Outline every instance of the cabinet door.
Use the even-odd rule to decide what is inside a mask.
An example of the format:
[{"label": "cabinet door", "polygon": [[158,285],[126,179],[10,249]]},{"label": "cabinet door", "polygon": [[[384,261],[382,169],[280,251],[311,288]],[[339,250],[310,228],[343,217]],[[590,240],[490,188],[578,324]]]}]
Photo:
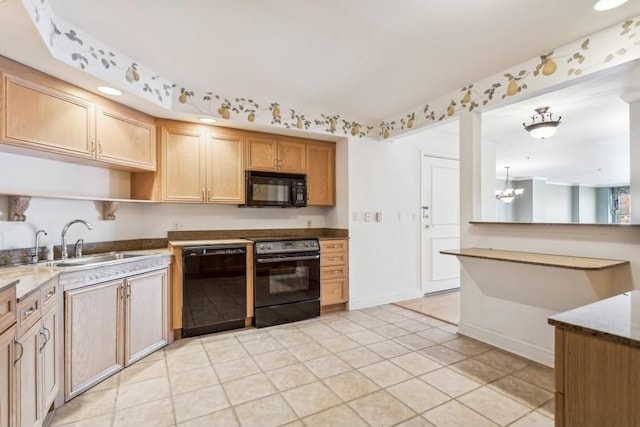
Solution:
[{"label": "cabinet door", "polygon": [[244,149],[244,143],[242,138],[236,138],[224,137],[209,135],[207,143],[207,201],[213,203],[228,203],[239,204],[244,203],[245,199]]},{"label": "cabinet door", "polygon": [[247,141],[247,169],[254,170],[260,170],[273,171],[277,170],[278,150],[278,142],[274,139],[248,138]]},{"label": "cabinet door", "polygon": [[44,404],[43,409],[46,413],[55,399],[60,387],[60,374],[59,365],[57,362],[57,355],[61,354],[60,349],[61,341],[59,336],[58,327],[59,313],[56,306],[56,308],[48,311],[42,318],[42,329],[45,341],[41,351],[42,363],[42,382],[43,400]]},{"label": "cabinet door", "polygon": [[205,147],[205,136],[204,132],[183,129],[163,127],[161,131],[161,144],[163,164],[163,201],[192,202],[204,203],[205,199],[206,158],[204,153]]},{"label": "cabinet door", "polygon": [[19,146],[58,154],[62,154],[85,158],[93,158],[92,141],[94,133],[94,106],[90,103],[66,93],[12,76],[6,74],[4,82],[4,98],[2,108],[4,117],[4,127],[1,132],[3,141]]},{"label": "cabinet door", "polygon": [[154,125],[138,121],[122,113],[98,107],[96,113],[97,160],[137,170],[156,170],[156,142]]},{"label": "cabinet door", "polygon": [[305,142],[285,141],[278,141],[278,159],[277,163],[279,171],[290,173],[305,173],[306,171],[305,165],[306,161],[305,152]]},{"label": "cabinet door", "polygon": [[169,331],[167,269],[165,269],[131,277],[126,279],[126,311],[125,348],[125,366],[130,364],[167,344]]},{"label": "cabinet door", "polygon": [[347,301],[347,296],[346,291],[347,287],[346,283],[346,279],[340,279],[336,280],[323,280],[321,286],[322,291],[321,294],[321,306],[343,303]]},{"label": "cabinet door", "polygon": [[65,352],[65,399],[68,400],[105,378],[123,368],[122,333],[122,300],[124,296],[122,280],[118,280],[76,289],[65,292]]},{"label": "cabinet door", "polygon": [[16,356],[14,342],[16,328],[13,326],[0,335],[0,427],[7,427],[15,425],[15,411],[14,406],[15,396],[14,363]]},{"label": "cabinet door", "polygon": [[330,143],[322,144],[307,144],[306,151],[307,163],[306,161],[307,175],[308,197],[307,204],[313,206],[335,206],[335,144]]},{"label": "cabinet door", "polygon": [[41,388],[41,369],[40,346],[44,342],[41,338],[41,324],[38,322],[32,326],[17,340],[18,354],[18,359],[15,365],[16,383],[17,390],[16,397],[17,426],[35,426],[40,425],[42,418],[41,398],[42,394]]}]

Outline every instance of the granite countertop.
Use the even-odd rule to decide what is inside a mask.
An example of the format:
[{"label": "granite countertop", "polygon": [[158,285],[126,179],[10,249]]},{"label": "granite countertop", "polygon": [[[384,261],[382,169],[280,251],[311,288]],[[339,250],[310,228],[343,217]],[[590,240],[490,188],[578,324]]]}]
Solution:
[{"label": "granite countertop", "polygon": [[[0,268],[0,290],[16,285],[16,296],[19,301],[30,294],[37,289],[44,283],[60,274],[70,272],[86,269],[94,269],[107,264],[95,265],[84,265],[64,267],[56,266],[48,266],[45,261],[34,265],[24,265]],[[123,253],[132,253],[145,256],[169,256],[173,254],[167,249],[153,249],[149,250],[127,251]],[[128,258],[111,262],[110,264],[130,262],[141,260],[144,257],[137,257],[135,258]]]},{"label": "granite countertop", "polygon": [[616,296],[595,302],[591,304],[549,317],[548,323],[560,328],[597,337],[629,346],[640,348],[640,290],[633,290]]},{"label": "granite countertop", "polygon": [[16,297],[18,301],[28,295],[44,283],[58,275],[59,271],[51,267],[40,265],[28,266],[23,266],[9,267],[0,269],[0,283],[7,282],[14,282],[16,285]]},{"label": "granite countertop", "polygon": [[599,270],[627,264],[630,261],[592,258],[563,255],[535,253],[484,248],[465,248],[457,250],[444,250],[439,252],[446,254],[467,257],[528,264],[571,269],[586,270]]},{"label": "granite countertop", "polygon": [[249,240],[245,239],[209,239],[205,240],[173,240],[169,241],[169,245],[176,247],[191,246],[211,245],[236,244],[252,244],[253,242]]}]

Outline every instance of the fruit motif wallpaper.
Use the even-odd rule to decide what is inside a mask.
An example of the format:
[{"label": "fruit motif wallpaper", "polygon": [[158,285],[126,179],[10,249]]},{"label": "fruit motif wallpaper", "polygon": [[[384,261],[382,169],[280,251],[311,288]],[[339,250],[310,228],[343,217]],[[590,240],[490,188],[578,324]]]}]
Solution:
[{"label": "fruit motif wallpaper", "polygon": [[463,111],[472,111],[520,94],[545,88],[625,62],[640,58],[640,17],[631,19],[589,37],[542,54],[538,57],[483,80],[471,83],[447,95],[418,106],[379,123],[367,122],[342,116],[339,112],[321,112],[282,105],[278,102],[224,95],[208,89],[193,88],[169,81],[130,58],[56,17],[47,0],[22,0],[39,32],[55,58],[81,69],[112,84],[116,87],[147,99],[167,109],[209,116],[224,120],[266,124],[278,127],[353,137],[369,137],[385,139],[434,122],[450,119]]}]

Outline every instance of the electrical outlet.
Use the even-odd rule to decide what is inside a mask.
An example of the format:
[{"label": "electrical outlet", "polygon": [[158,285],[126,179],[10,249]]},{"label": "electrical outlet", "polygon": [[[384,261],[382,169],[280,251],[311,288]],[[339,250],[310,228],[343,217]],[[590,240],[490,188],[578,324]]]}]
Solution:
[{"label": "electrical outlet", "polygon": [[184,229],[184,225],[182,221],[174,220],[172,223],[172,228],[174,231],[178,231]]},{"label": "electrical outlet", "polygon": [[308,219],[310,220],[307,220],[307,228],[311,228],[312,226],[312,220]]}]

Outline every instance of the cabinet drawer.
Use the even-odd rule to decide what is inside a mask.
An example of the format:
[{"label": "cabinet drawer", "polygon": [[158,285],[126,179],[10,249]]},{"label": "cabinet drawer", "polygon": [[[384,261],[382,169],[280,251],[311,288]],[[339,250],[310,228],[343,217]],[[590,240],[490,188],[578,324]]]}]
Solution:
[{"label": "cabinet drawer", "polygon": [[13,286],[0,293],[0,333],[1,333],[15,323],[16,319],[16,294],[15,287]]},{"label": "cabinet drawer", "polygon": [[337,265],[335,266],[329,266],[321,267],[321,279],[324,283],[325,280],[344,279],[346,276],[346,265]]},{"label": "cabinet drawer", "polygon": [[330,253],[328,254],[321,254],[321,267],[327,266],[344,265],[346,264],[346,253]]},{"label": "cabinet drawer", "polygon": [[46,312],[50,307],[54,307],[56,306],[58,287],[58,281],[56,277],[48,282],[41,286],[41,291],[43,312]]},{"label": "cabinet drawer", "polygon": [[330,252],[342,252],[346,251],[346,240],[321,240],[320,242],[321,252],[325,253]]},{"label": "cabinet drawer", "polygon": [[323,281],[321,287],[321,305],[329,305],[341,303],[346,302],[345,281],[343,278],[343,280],[339,280]]},{"label": "cabinet drawer", "polygon": [[17,303],[17,336],[19,336],[26,331],[41,318],[41,302],[39,289],[38,289],[21,301]]}]

